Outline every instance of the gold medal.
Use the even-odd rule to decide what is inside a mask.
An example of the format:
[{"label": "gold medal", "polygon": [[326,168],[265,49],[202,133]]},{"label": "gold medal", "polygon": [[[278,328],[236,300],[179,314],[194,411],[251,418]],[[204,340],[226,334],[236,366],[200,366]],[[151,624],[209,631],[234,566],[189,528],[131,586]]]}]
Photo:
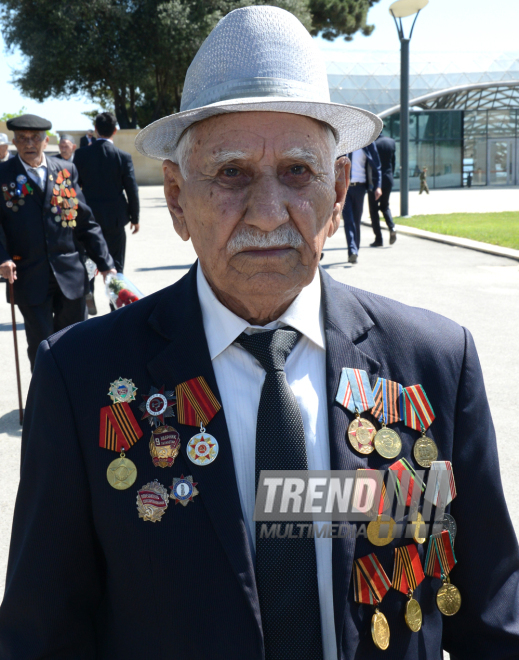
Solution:
[{"label": "gold medal", "polygon": [[387,459],[392,459],[396,457],[400,454],[402,447],[402,443],[400,438],[396,432],[384,425],[376,434],[374,440],[374,446],[377,452],[383,457]]},{"label": "gold medal", "polygon": [[137,508],[139,517],[146,521],[156,522],[160,520],[168,507],[168,503],[169,497],[166,488],[156,480],[145,485],[138,491],[137,498]]},{"label": "gold medal", "polygon": [[438,459],[438,450],[435,441],[425,435],[425,431],[422,432],[422,437],[415,442],[413,450],[414,458],[421,467],[430,468],[432,463]]},{"label": "gold medal", "polygon": [[160,426],[152,432],[149,444],[150,453],[154,465],[161,468],[172,467],[181,447],[180,437],[176,429],[170,426]]},{"label": "gold medal", "polygon": [[107,480],[112,487],[118,490],[125,490],[133,485],[137,476],[137,469],[134,463],[125,457],[124,451],[122,451],[119,458],[111,462],[107,470]]},{"label": "gold medal", "polygon": [[361,454],[368,454],[372,453],[374,449],[373,440],[376,430],[373,424],[369,421],[361,417],[358,413],[354,419],[350,424],[347,431],[348,438],[353,448]]},{"label": "gold medal", "polygon": [[461,595],[457,587],[450,583],[450,578],[447,577],[437,593],[436,600],[438,608],[443,615],[448,616],[453,616],[458,612],[461,606]]},{"label": "gold medal", "polygon": [[424,523],[423,518],[420,513],[417,513],[416,520],[408,522],[409,525],[414,525],[413,538],[414,541],[419,544],[423,544],[426,540],[426,536],[420,536],[421,530]]},{"label": "gold medal", "polygon": [[374,643],[380,650],[385,650],[389,647],[390,635],[390,629],[385,615],[376,608],[371,623],[371,631]]},{"label": "gold medal", "polygon": [[[393,540],[393,530],[396,523],[390,516],[388,520],[382,520],[382,516],[380,514],[376,520],[370,522],[367,528],[367,536],[369,540],[373,545],[381,547],[390,544]],[[382,537],[381,533],[382,530]]]},{"label": "gold medal", "polygon": [[406,603],[405,618],[406,623],[409,628],[412,632],[417,632],[421,629],[422,623],[422,613],[421,608],[418,602],[413,598],[410,593],[408,602]]}]

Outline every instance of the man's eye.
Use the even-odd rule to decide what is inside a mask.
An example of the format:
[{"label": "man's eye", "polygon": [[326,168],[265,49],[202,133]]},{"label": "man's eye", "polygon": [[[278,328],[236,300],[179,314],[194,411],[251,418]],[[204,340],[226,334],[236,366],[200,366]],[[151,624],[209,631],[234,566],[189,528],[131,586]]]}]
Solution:
[{"label": "man's eye", "polygon": [[238,168],[230,167],[223,170],[223,173],[226,177],[233,178],[237,177],[240,173],[240,171]]},{"label": "man's eye", "polygon": [[307,169],[305,166],[301,165],[295,165],[290,168],[290,170],[291,174],[297,176],[301,175],[306,173]]}]

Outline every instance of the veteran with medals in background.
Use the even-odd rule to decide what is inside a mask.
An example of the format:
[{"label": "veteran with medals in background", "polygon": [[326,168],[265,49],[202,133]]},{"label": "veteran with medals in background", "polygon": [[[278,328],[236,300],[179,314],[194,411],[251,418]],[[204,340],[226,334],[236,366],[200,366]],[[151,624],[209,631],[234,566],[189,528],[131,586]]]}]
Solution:
[{"label": "veteran with medals in background", "polygon": [[[337,283],[318,266],[323,245],[338,230],[349,179],[349,161],[336,156],[362,148],[378,137],[382,122],[367,111],[330,102],[324,61],[311,37],[295,17],[280,8],[256,6],[234,10],[221,20],[199,50],[187,73],[180,112],[151,124],[136,138],[139,152],[163,161],[166,201],[179,237],[192,242],[199,258],[187,275],[171,286],[118,311],[53,336],[40,347],[28,402],[23,436],[21,481],[16,506],[5,595],[0,611],[0,657],[4,660],[48,658],[189,658],[193,660],[371,660],[384,656],[393,660],[438,660],[444,648],[458,660],[504,659],[519,656],[519,551],[502,492],[495,438],[476,350],[469,332],[443,317]],[[423,538],[417,514],[413,539],[378,534],[388,509],[383,496],[369,531],[332,538],[262,538],[253,516],[257,481],[262,470],[388,470],[400,484],[421,485],[420,471],[436,468],[451,476],[448,495],[425,491],[436,507],[448,501],[444,530]]]},{"label": "veteran with medals in background", "polygon": [[77,171],[73,163],[57,158],[46,158],[44,151],[48,143],[46,131],[53,127],[48,120],[32,115],[22,115],[7,121],[7,127],[15,133],[13,143],[18,149],[18,156],[0,164],[0,181],[2,196],[0,203],[0,226],[2,238],[0,242],[0,275],[13,283],[15,302],[23,315],[28,345],[29,360],[33,369],[39,343],[54,333],[86,318],[85,289],[88,283],[87,274],[74,242],[74,237],[78,239],[104,276],[113,269],[114,265],[101,230],[85,200],[77,181]]}]

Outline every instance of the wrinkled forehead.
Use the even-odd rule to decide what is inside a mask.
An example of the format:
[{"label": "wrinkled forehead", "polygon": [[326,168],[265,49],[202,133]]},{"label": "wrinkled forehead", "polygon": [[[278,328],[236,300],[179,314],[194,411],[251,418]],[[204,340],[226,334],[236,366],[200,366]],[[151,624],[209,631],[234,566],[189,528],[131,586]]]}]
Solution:
[{"label": "wrinkled forehead", "polygon": [[264,112],[241,112],[214,116],[193,126],[193,149],[205,160],[218,159],[220,154],[237,152],[247,158],[256,159],[266,154],[282,157],[288,152],[300,151],[317,160],[328,159],[330,150],[334,145],[334,140],[330,129],[324,124],[312,118],[288,113]]}]

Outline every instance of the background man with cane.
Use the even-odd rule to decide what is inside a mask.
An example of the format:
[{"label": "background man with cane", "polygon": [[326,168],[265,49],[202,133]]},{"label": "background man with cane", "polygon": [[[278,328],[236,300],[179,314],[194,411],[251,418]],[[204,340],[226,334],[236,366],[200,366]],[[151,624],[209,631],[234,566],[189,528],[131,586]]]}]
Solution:
[{"label": "background man with cane", "polygon": [[0,184],[2,195],[0,202],[0,275],[12,284],[16,303],[24,317],[29,359],[33,368],[38,344],[52,334],[86,318],[85,289],[88,283],[85,269],[74,243],[74,236],[83,243],[88,253],[104,276],[113,269],[114,263],[100,229],[91,212],[77,183],[77,171],[74,165],[58,158],[46,158],[44,152],[49,140],[45,132],[53,126],[49,121],[33,115],[22,115],[7,122],[8,129],[16,133],[13,142],[18,150],[18,157],[0,164]]}]

